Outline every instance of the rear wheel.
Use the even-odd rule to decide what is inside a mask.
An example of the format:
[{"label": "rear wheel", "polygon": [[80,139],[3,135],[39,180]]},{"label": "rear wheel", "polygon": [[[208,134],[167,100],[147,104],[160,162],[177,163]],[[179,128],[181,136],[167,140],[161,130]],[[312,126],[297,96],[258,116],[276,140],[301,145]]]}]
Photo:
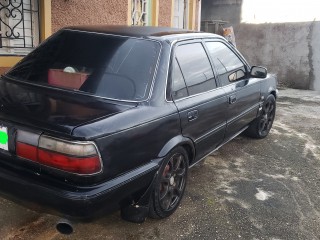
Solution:
[{"label": "rear wheel", "polygon": [[155,184],[154,190],[151,197],[150,204],[149,212],[149,216],[153,218],[164,218],[170,216],[177,208],[183,196],[186,185],[188,166],[188,158],[186,150],[182,147],[178,147],[173,149],[164,160],[160,168]]},{"label": "rear wheel", "polygon": [[275,117],[276,105],[276,101],[274,96],[273,95],[269,95],[264,103],[261,115],[252,122],[249,127],[245,132],[246,135],[250,137],[261,139],[266,137],[270,131]]}]

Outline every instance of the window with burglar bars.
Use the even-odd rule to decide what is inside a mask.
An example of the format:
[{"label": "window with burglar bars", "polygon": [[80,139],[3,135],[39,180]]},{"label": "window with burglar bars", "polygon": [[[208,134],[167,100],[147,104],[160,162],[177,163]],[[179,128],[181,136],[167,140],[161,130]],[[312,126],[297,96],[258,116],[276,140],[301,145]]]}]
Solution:
[{"label": "window with burglar bars", "polygon": [[39,4],[38,0],[0,0],[0,55],[26,55],[34,48],[39,44],[40,33],[39,26]]},{"label": "window with burglar bars", "polygon": [[145,26],[149,25],[149,18],[148,14],[150,5],[149,2],[149,0],[132,0],[132,25],[136,25]]}]

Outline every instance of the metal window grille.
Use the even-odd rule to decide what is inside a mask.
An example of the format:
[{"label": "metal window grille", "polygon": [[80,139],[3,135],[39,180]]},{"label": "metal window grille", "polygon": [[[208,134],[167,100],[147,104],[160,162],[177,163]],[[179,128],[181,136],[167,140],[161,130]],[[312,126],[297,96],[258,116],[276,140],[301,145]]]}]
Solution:
[{"label": "metal window grille", "polygon": [[135,25],[146,26],[148,22],[148,0],[132,0],[132,25]]},{"label": "metal window grille", "polygon": [[0,55],[24,55],[29,52],[39,44],[40,33],[39,28],[39,4],[38,0],[0,0]]}]

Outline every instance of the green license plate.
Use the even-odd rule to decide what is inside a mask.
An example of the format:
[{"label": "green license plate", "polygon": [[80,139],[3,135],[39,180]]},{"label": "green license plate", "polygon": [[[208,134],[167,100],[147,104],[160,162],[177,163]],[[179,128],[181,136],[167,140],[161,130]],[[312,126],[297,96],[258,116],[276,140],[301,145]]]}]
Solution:
[{"label": "green license plate", "polygon": [[8,131],[7,127],[2,126],[2,128],[0,125],[0,149],[8,151]]}]

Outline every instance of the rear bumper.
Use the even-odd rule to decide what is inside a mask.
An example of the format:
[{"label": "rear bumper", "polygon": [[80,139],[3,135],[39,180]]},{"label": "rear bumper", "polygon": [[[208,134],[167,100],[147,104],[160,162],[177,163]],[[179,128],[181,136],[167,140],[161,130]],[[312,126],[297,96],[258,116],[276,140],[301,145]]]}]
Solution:
[{"label": "rear bumper", "polygon": [[27,207],[38,211],[51,213],[71,218],[90,218],[109,213],[120,208],[128,204],[127,199],[137,194],[145,189],[150,185],[159,166],[160,158],[118,177],[94,186],[84,187],[78,187],[67,185],[45,181],[39,176],[32,176],[24,174],[18,171],[13,171],[5,167],[0,165],[0,193],[5,197]]}]

